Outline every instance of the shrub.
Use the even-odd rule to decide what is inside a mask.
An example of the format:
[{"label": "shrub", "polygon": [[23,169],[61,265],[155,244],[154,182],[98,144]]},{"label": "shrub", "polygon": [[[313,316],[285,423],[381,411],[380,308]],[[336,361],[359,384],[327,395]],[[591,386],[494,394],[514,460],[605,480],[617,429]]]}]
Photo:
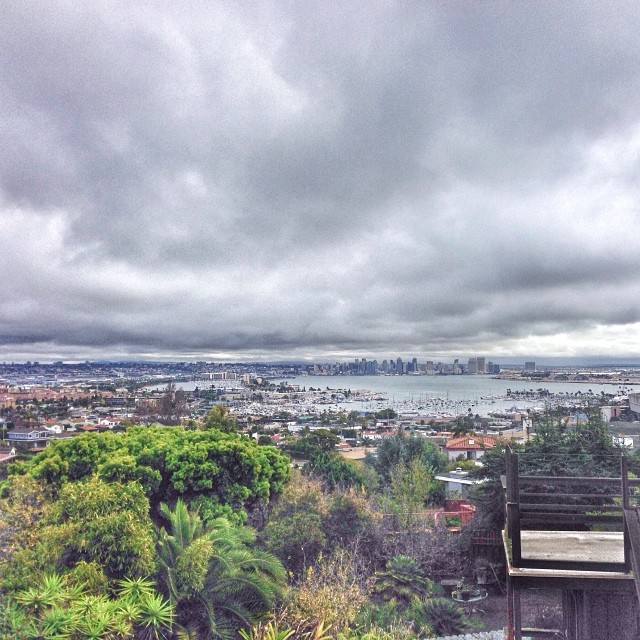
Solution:
[{"label": "shrub", "polygon": [[286,620],[291,627],[299,628],[301,621],[306,621],[308,628],[316,628],[321,624],[326,629],[330,627],[333,633],[346,632],[357,616],[367,599],[368,591],[367,586],[362,587],[351,555],[343,551],[339,551],[329,558],[322,559],[313,567],[308,568],[300,585],[291,591]]}]

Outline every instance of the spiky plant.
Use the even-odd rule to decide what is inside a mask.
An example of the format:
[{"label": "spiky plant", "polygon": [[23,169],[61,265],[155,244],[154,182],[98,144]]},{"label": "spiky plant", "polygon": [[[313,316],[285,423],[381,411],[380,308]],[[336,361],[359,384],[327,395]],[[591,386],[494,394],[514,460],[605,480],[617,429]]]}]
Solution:
[{"label": "spiky plant", "polygon": [[280,562],[273,556],[250,546],[256,535],[248,528],[236,527],[223,518],[204,523],[197,513],[189,511],[180,499],[173,510],[163,504],[160,509],[170,524],[158,532],[158,554],[160,561],[161,581],[167,594],[176,607],[178,623],[184,631],[197,629],[201,639],[236,637],[236,629],[256,623],[261,615],[273,606],[285,580],[285,572]]},{"label": "spiky plant", "polygon": [[289,628],[281,629],[276,621],[271,620],[271,621],[265,623],[261,623],[251,628],[250,631],[240,630],[240,636],[245,640],[289,640],[294,634],[294,630]]},{"label": "spiky plant", "polygon": [[418,563],[415,559],[405,555],[399,555],[390,559],[386,564],[385,570],[377,573],[375,588],[386,600],[395,599],[399,607],[404,608],[415,598],[422,598],[433,589],[433,584],[424,574]]},{"label": "spiky plant", "polygon": [[469,622],[462,608],[455,603],[445,598],[437,597],[413,603],[411,607],[411,613],[414,620],[414,625],[419,626],[426,622],[431,629],[439,636],[450,635],[456,635],[464,633],[469,626]]}]

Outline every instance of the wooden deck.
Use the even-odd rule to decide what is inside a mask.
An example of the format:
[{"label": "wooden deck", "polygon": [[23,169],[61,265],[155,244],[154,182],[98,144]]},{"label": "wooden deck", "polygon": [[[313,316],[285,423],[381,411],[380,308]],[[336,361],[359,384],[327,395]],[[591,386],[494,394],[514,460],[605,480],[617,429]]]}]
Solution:
[{"label": "wooden deck", "polygon": [[537,560],[552,561],[561,563],[570,562],[602,563],[621,564],[625,563],[624,546],[624,536],[622,532],[599,532],[589,531],[585,532],[567,531],[539,531],[521,530],[521,555],[524,560]]}]

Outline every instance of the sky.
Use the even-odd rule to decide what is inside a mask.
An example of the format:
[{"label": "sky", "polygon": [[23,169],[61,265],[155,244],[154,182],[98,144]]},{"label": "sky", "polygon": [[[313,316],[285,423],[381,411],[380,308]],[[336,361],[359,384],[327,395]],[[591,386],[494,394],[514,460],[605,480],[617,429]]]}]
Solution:
[{"label": "sky", "polygon": [[138,358],[263,360],[288,358],[325,359],[365,356],[455,357],[482,354],[500,361],[527,357],[640,359],[640,2],[406,1],[272,2],[23,0],[3,3],[0,17],[0,360]]}]

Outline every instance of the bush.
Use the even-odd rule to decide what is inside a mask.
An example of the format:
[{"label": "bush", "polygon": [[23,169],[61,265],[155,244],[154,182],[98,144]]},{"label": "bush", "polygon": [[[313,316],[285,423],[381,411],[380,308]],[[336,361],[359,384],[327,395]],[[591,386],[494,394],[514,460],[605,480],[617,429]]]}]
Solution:
[{"label": "bush", "polygon": [[296,576],[303,574],[307,567],[313,564],[326,545],[326,538],[322,525],[328,510],[327,500],[319,484],[297,475],[296,479],[288,485],[279,500],[262,534],[262,540],[266,548],[280,559],[290,573]]},{"label": "bush", "polygon": [[333,634],[346,632],[353,623],[367,600],[369,584],[363,585],[351,555],[343,551],[339,551],[330,557],[321,560],[313,567],[308,568],[301,583],[297,587],[292,589],[287,609],[287,621],[291,627],[299,627],[304,620],[309,628],[316,628],[320,625],[326,629],[330,628]]}]

